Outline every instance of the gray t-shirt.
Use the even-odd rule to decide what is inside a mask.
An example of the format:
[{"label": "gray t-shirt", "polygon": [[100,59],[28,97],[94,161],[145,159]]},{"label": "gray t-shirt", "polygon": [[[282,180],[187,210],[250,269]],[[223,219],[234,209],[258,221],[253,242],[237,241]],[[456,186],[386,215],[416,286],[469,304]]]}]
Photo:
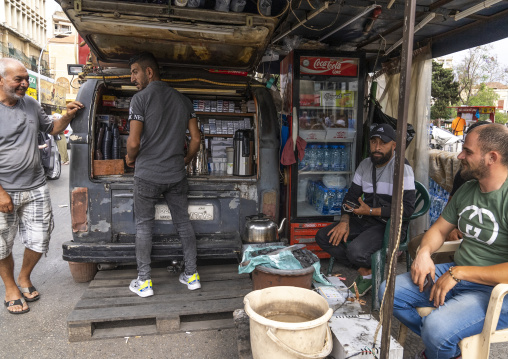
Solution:
[{"label": "gray t-shirt", "polygon": [[189,120],[195,116],[192,102],[186,97],[162,81],[150,82],[147,87],[134,95],[130,104],[129,121],[140,121],[144,123],[139,152],[135,164],[135,177],[159,184],[166,184],[179,182],[186,176],[184,158],[185,135]]},{"label": "gray t-shirt", "polygon": [[37,188],[45,184],[45,176],[38,147],[38,131],[49,133],[53,128],[53,121],[43,110],[39,103],[30,96],[24,96],[13,107],[7,106],[0,102],[0,185],[7,191],[23,191]]}]

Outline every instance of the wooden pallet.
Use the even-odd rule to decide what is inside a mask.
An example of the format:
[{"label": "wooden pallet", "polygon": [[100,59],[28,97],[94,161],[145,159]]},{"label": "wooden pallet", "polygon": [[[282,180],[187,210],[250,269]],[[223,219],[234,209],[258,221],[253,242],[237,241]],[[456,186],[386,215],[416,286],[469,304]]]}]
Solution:
[{"label": "wooden pallet", "polygon": [[178,281],[178,274],[170,273],[164,268],[152,268],[152,277],[154,296],[142,298],[131,292],[128,287],[132,279],[136,278],[138,272],[134,269],[102,271],[97,274],[67,319],[69,338],[70,342],[110,338],[209,330],[235,328],[233,313],[235,309],[243,308],[243,297],[252,290],[252,283],[248,274],[238,274],[238,265],[216,265],[199,267],[202,289],[191,291]]}]

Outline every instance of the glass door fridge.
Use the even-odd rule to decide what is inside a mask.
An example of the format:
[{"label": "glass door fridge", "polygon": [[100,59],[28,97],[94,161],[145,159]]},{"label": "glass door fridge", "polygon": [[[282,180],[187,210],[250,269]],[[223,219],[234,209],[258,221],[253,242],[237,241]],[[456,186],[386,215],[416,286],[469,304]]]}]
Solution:
[{"label": "glass door fridge", "polygon": [[291,115],[290,133],[296,146],[298,136],[306,142],[304,158],[289,168],[289,178],[287,198],[287,215],[290,225],[290,244],[304,243],[320,257],[328,257],[314,242],[315,233],[320,228],[340,219],[342,199],[350,185],[361,151],[361,132],[363,121],[364,75],[364,57],[357,53],[341,53],[335,52],[323,53],[294,50],[281,63],[281,88],[284,112]]}]

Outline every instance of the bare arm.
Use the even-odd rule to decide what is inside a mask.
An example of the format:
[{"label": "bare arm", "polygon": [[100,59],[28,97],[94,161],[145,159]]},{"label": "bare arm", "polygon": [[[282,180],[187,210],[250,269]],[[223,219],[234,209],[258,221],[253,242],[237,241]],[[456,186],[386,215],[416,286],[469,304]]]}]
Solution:
[{"label": "bare arm", "polygon": [[142,134],[144,125],[142,121],[132,120],[130,122],[130,128],[129,135],[126,146],[127,150],[127,154],[125,158],[127,166],[133,167],[136,159],[139,152],[141,136]]},{"label": "bare arm", "polygon": [[191,162],[191,161],[195,156],[199,150],[200,143],[201,139],[201,135],[197,124],[197,119],[192,117],[189,121],[188,126],[189,132],[191,137],[188,150],[187,155],[184,160],[186,165]]},{"label": "bare arm", "polygon": [[476,283],[487,285],[494,286],[501,283],[508,283],[508,262],[489,266],[480,267],[478,266],[455,266],[453,269],[453,273],[454,277],[461,280],[465,280]]},{"label": "bare arm", "polygon": [[419,285],[420,291],[422,291],[426,276],[429,272],[434,280],[435,278],[435,267],[430,255],[440,248],[449,232],[452,231],[455,226],[444,219],[440,216],[438,219],[425,234],[421,242],[419,250],[411,267],[411,273],[412,279],[415,284]]},{"label": "bare arm", "polygon": [[9,194],[5,191],[1,185],[0,186],[0,212],[6,213],[10,213],[14,210],[13,205],[12,199]]},{"label": "bare arm", "polygon": [[57,135],[64,131],[68,125],[75,116],[78,110],[84,108],[83,104],[77,101],[74,101],[67,104],[67,112],[60,118],[54,121],[53,122],[53,129],[50,134],[53,135]]}]

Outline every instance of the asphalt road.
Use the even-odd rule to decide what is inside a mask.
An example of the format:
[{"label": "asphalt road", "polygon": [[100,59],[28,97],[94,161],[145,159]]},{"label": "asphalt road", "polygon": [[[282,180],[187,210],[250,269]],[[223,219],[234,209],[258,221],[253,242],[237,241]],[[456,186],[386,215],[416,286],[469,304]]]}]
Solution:
[{"label": "asphalt road", "polygon": [[[37,265],[32,275],[32,281],[42,295],[40,300],[29,304],[31,312],[20,315],[11,315],[3,306],[0,310],[0,331],[1,335],[0,358],[4,359],[29,358],[140,358],[144,359],[157,358],[200,358],[221,359],[237,358],[237,350],[236,331],[232,329],[227,330],[140,337],[124,338],[73,343],[68,342],[66,319],[87,287],[89,283],[74,283],[67,264],[62,258],[62,243],[71,238],[68,186],[69,166],[62,166],[62,174],[59,180],[49,182],[55,221],[55,225],[48,254]],[[14,245],[15,273],[16,279],[21,265],[24,247],[17,240]],[[3,284],[0,280],[0,297],[4,299],[5,292]]]},{"label": "asphalt road", "polygon": [[[71,238],[68,186],[69,166],[62,166],[62,174],[59,180],[49,182],[55,221],[55,227],[47,256],[42,258],[32,274],[32,281],[41,294],[41,300],[30,304],[31,312],[21,315],[10,315],[5,308],[0,308],[0,359],[35,358],[138,358],[145,359],[158,358],[228,359],[238,357],[236,334],[234,329],[227,330],[125,338],[69,343],[68,339],[66,319],[87,287],[89,283],[75,283],[70,274],[67,262],[62,260],[61,244]],[[413,358],[415,353],[423,348],[420,338],[409,332],[403,358]],[[508,351],[508,343],[491,345],[491,359],[506,359]],[[17,277],[23,256],[23,246],[16,240],[13,251],[15,262],[15,277]],[[336,265],[334,272],[341,273],[352,281],[357,273],[349,273],[347,268],[340,268]],[[3,299],[5,293],[3,284],[0,280],[0,295]],[[399,324],[394,320],[394,335]],[[405,271],[405,264],[401,264],[398,269]],[[324,261],[321,268],[326,269],[328,263]],[[369,304],[371,299],[368,294],[366,298]]]}]

